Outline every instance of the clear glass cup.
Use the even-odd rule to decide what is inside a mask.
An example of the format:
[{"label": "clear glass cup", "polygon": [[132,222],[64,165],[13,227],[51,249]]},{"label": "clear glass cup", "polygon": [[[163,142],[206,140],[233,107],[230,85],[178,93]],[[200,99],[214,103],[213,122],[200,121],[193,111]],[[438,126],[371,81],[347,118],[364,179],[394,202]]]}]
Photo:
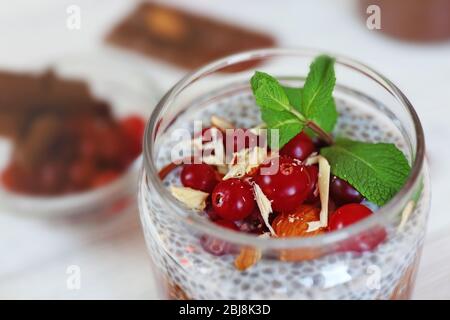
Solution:
[{"label": "clear glass cup", "polygon": [[[353,60],[335,55],[337,83],[334,94],[340,116],[336,131],[339,135],[370,141],[393,142],[404,151],[413,169],[405,185],[395,197],[369,218],[339,231],[308,238],[262,238],[221,228],[194,211],[188,210],[172,196],[167,188],[169,181],[161,181],[157,173],[170,161],[171,133],[175,129],[192,127],[191,120],[208,120],[208,115],[215,113],[232,118],[239,126],[258,122],[258,110],[253,101],[249,82],[254,70],[228,74],[219,73],[222,68],[259,61],[259,69],[274,75],[287,85],[302,85],[313,58],[321,53],[315,50],[303,49],[268,49],[237,54],[212,63],[188,75],[175,85],[159,103],[149,119],[144,140],[144,166],[140,177],[139,200],[141,219],[161,298],[176,299],[406,299],[410,297],[420,256],[429,208],[429,184],[427,168],[424,158],[424,137],[420,122],[411,104],[399,89],[383,76],[366,66]],[[375,250],[359,253],[342,250],[350,244],[374,236],[383,228],[388,236]],[[260,260],[246,271],[239,271],[235,266],[236,257],[254,258],[260,254]],[[226,254],[216,256],[205,250],[205,241],[227,249]]]}]

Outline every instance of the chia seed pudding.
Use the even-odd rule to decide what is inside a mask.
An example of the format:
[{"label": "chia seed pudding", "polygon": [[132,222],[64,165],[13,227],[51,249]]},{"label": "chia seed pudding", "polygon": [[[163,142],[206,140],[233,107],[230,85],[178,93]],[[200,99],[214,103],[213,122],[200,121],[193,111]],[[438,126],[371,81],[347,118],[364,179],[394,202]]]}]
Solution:
[{"label": "chia seed pudding", "polygon": [[[264,258],[246,271],[237,271],[233,263],[236,254],[215,256],[205,251],[200,242],[201,235],[183,222],[175,215],[167,212],[166,205],[156,194],[144,171],[140,183],[140,201],[141,217],[146,240],[158,279],[166,298],[189,299],[376,299],[407,298],[410,293],[411,279],[418,263],[424,236],[429,198],[429,184],[427,179],[423,180],[424,185],[418,201],[402,230],[398,231],[401,216],[386,227],[387,239],[374,250],[357,254],[350,252],[333,253],[307,261],[287,262],[272,258]],[[365,108],[337,99],[336,104],[340,116],[335,131],[339,135],[358,140],[373,142],[392,142],[407,155],[408,153],[405,141],[395,124],[384,114],[375,108]],[[208,96],[196,101],[189,110],[176,118],[171,127],[192,130],[193,120],[210,119],[212,115],[218,115],[235,123],[237,127],[250,128],[261,123],[260,114],[252,95],[247,91],[229,95],[212,94],[221,98],[212,99]],[[176,143],[168,130],[161,138],[156,164],[159,169],[171,161],[170,152]],[[180,169],[175,169],[164,180],[164,186],[180,185]]]}]

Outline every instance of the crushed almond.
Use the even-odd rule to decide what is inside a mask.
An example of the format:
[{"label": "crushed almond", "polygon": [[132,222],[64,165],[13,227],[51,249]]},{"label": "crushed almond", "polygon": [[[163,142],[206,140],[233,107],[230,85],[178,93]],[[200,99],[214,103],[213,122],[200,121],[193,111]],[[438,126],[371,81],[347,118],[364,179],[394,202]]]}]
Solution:
[{"label": "crushed almond", "polygon": [[276,234],[274,230],[269,222],[269,217],[270,215],[273,211],[270,200],[267,197],[263,192],[258,184],[254,183],[253,182],[253,187],[255,198],[256,201],[262,217],[263,219],[265,224],[269,230],[272,235],[276,236]]},{"label": "crushed almond", "polygon": [[233,124],[229,121],[221,117],[214,115],[212,116],[211,117],[211,124],[216,127],[224,131],[227,129],[231,129],[235,128]]},{"label": "crushed almond", "polygon": [[171,192],[174,197],[181,202],[191,209],[201,211],[205,209],[206,205],[206,200],[210,194],[200,191],[191,188],[171,186],[170,189]]},{"label": "crushed almond", "polygon": [[234,153],[230,165],[229,170],[223,179],[226,180],[232,178],[241,178],[246,174],[252,172],[252,170],[258,167],[266,160],[267,156],[267,150],[260,147],[256,147],[251,150],[247,148],[243,149],[238,152]]}]

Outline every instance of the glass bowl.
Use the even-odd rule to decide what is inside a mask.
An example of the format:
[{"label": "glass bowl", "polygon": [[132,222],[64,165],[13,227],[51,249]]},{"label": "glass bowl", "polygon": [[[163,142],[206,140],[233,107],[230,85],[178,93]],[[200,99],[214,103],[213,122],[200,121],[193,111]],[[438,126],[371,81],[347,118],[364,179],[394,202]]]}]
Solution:
[{"label": "glass bowl", "polygon": [[[210,114],[218,114],[236,122],[237,127],[250,127],[261,123],[258,110],[253,99],[249,81],[255,70],[224,75],[219,72],[222,68],[255,61],[264,63],[257,69],[274,75],[287,85],[303,85],[311,60],[323,52],[307,49],[267,49],[238,54],[214,62],[186,76],[168,92],[153,111],[145,133],[143,170],[140,176],[139,203],[142,224],[161,298],[180,299],[405,299],[410,297],[423,243],[429,207],[430,190],[427,167],[424,158],[425,143],[421,124],[411,104],[399,89],[382,75],[361,63],[335,54],[337,83],[334,94],[340,116],[336,129],[340,135],[364,141],[395,143],[405,154],[412,167],[411,173],[404,187],[386,204],[370,217],[341,230],[305,238],[262,238],[221,228],[198,213],[187,209],[171,195],[167,187],[171,181],[178,181],[175,170],[171,180],[160,181],[158,171],[171,161],[170,150],[178,142],[171,134],[177,129],[192,130],[191,122],[198,119],[208,122]],[[387,238],[375,250],[357,253],[341,249],[363,237],[373,237],[381,227],[386,231]],[[259,261],[250,268],[242,271],[235,267],[236,259],[243,257],[259,257]],[[205,250],[205,239],[232,250],[216,256]]]},{"label": "glass bowl", "polygon": [[[160,97],[158,88],[153,79],[143,72],[139,64],[105,50],[94,53],[85,53],[63,57],[48,66],[59,76],[83,80],[87,82],[93,95],[100,98],[110,104],[114,116],[119,119],[128,115],[139,115],[146,120]],[[7,190],[0,183],[0,209],[7,213],[45,217],[66,216],[78,214],[87,214],[118,213],[131,208],[135,208],[136,200],[136,186],[139,170],[143,156],[139,156],[120,177],[111,183],[101,187],[82,192],[58,196],[29,196],[16,193]],[[11,144],[4,138],[0,143],[0,170],[6,165],[11,152]]]}]

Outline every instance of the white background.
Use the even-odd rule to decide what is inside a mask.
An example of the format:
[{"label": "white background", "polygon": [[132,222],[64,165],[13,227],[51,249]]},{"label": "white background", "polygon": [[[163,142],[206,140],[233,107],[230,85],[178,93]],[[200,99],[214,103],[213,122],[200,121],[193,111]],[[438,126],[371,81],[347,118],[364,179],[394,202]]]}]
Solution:
[{"label": "white background", "polygon": [[[280,46],[296,47],[303,46],[320,48],[354,57],[379,70],[400,87],[410,99],[418,112],[426,133],[428,158],[431,166],[433,197],[428,236],[415,294],[416,298],[450,298],[450,212],[448,203],[450,175],[450,44],[419,45],[398,42],[368,30],[360,17],[352,0],[286,0],[282,1],[240,0],[197,0],[193,1],[165,0],[199,12],[205,12],[230,21],[266,30],[277,37]],[[53,221],[20,217],[10,213],[0,213],[0,298],[129,298],[142,299],[155,298],[151,271],[136,211],[128,215],[111,219],[78,219],[71,221]],[[102,38],[116,20],[133,7],[134,1],[120,0],[42,0],[38,1],[22,0],[9,1],[0,0],[0,68],[29,69],[39,68],[67,54],[96,51],[103,47]],[[72,264],[81,266],[82,290],[70,291],[66,288],[66,268]],[[149,63],[149,73],[166,89],[177,80],[181,73],[167,71],[165,75]],[[81,29],[74,31],[66,27],[67,7],[73,4],[81,8]]]}]

